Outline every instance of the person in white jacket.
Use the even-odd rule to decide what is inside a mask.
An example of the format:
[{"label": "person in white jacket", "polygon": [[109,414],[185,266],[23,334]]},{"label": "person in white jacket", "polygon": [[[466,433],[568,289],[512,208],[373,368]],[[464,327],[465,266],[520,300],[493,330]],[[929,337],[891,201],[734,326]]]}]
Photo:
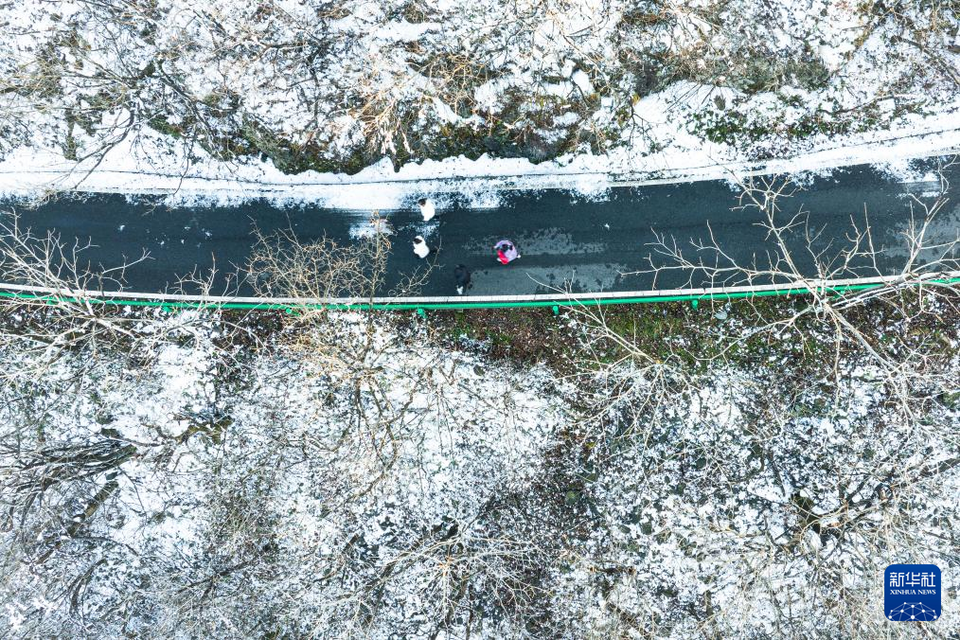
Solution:
[{"label": "person in white jacket", "polygon": [[418,203],[424,222],[430,221],[436,214],[435,204],[430,200],[426,198],[419,198]]},{"label": "person in white jacket", "polygon": [[427,257],[430,253],[430,249],[427,245],[422,236],[419,235],[414,238],[413,243],[413,248],[414,252],[418,257],[422,259]]}]

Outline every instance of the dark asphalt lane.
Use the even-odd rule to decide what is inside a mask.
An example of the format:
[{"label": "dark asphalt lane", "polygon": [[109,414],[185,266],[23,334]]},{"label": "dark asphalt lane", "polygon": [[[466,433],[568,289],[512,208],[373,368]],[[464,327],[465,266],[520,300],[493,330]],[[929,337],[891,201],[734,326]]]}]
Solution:
[{"label": "dark asphalt lane", "polygon": [[[424,224],[415,203],[403,210],[383,212],[396,232],[385,295],[402,276],[422,265],[409,244],[416,234],[424,235],[431,246],[442,246],[431,258],[437,265],[421,295],[442,296],[455,294],[453,270],[458,263],[466,264],[474,276],[470,295],[549,293],[552,286],[577,292],[634,291],[687,285],[690,274],[674,272],[658,276],[621,274],[646,269],[655,231],[676,239],[689,257],[697,256],[689,241],[708,237],[708,222],[722,248],[741,262],[763,257],[771,246],[757,209],[736,210],[738,193],[726,182],[709,181],[668,185],[616,188],[602,201],[588,201],[564,191],[508,192],[497,209],[440,208],[436,219]],[[36,208],[5,202],[0,210],[20,212],[22,227],[30,227],[35,235],[54,229],[65,240],[90,240],[95,246],[83,254],[94,265],[113,266],[146,250],[151,258],[127,272],[127,289],[159,293],[196,267],[208,269],[214,258],[221,271],[245,265],[252,245],[254,224],[265,233],[291,228],[302,241],[326,236],[346,244],[364,225],[369,213],[307,206],[279,208],[261,200],[234,207],[169,208],[148,197],[129,199],[120,195],[65,196]],[[862,223],[866,209],[884,270],[893,272],[903,263],[902,234],[910,220],[910,192],[921,197],[937,190],[932,182],[900,182],[869,167],[861,165],[808,181],[794,197],[781,200],[784,218],[803,210],[808,213],[811,227],[823,229],[822,240],[839,247],[850,228],[851,217]],[[960,223],[960,166],[948,169],[952,198],[932,230],[938,238],[955,239]],[[496,262],[492,246],[504,236],[515,241],[523,257],[505,268]],[[805,256],[800,232],[792,236],[797,256]],[[692,287],[707,284],[695,274]],[[811,261],[804,259],[800,266],[809,270]],[[933,167],[929,159],[921,168]]]}]

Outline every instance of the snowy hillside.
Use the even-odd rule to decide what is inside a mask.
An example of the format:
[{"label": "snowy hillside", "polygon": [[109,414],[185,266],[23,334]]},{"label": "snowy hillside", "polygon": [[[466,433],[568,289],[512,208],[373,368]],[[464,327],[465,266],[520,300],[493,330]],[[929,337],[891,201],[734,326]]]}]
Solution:
[{"label": "snowy hillside", "polygon": [[[880,613],[882,567],[891,562],[936,562],[945,576],[944,616],[935,629],[945,637],[957,633],[956,556],[958,471],[957,302],[955,294],[904,315],[878,304],[850,318],[871,342],[882,335],[870,325],[887,324],[878,355],[848,342],[836,360],[831,332],[811,318],[793,326],[810,337],[801,344],[786,326],[792,310],[739,304],[713,314],[677,308],[529,314],[483,318],[451,314],[386,318],[338,313],[289,322],[260,315],[123,313],[104,322],[130,330],[115,342],[89,337],[51,362],[36,327],[58,318],[25,308],[5,318],[4,332],[35,332],[0,345],[6,368],[0,394],[1,571],[0,632],[5,637],[367,637],[371,638],[800,637],[921,637],[911,625],[890,626]],[[890,380],[885,358],[895,353],[906,387]]]},{"label": "snowy hillside", "polygon": [[[956,4],[949,2],[868,2],[705,0],[577,0],[453,2],[446,0],[271,1],[215,0],[199,4],[180,0],[114,2],[25,0],[0,4],[0,156],[0,174],[18,174],[0,183],[7,191],[51,183],[72,187],[95,168],[298,184],[330,181],[317,176],[285,179],[306,170],[353,174],[386,158],[394,168],[426,160],[462,159],[407,172],[406,178],[585,172],[646,177],[698,175],[715,163],[765,161],[819,151],[825,164],[870,160],[889,143],[906,144],[885,158],[945,152],[960,145],[960,37]],[[145,189],[151,184],[114,178],[104,188]],[[66,182],[36,171],[78,169]],[[184,186],[178,179],[154,184],[166,191]],[[477,167],[466,159],[486,158]]]}]

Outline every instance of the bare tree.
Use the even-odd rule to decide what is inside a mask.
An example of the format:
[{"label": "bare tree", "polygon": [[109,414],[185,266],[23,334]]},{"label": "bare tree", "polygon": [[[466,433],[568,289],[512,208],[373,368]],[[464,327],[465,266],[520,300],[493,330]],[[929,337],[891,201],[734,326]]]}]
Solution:
[{"label": "bare tree", "polygon": [[[54,231],[40,238],[22,227],[18,215],[11,213],[0,225],[0,281],[12,287],[3,303],[6,322],[15,321],[17,312],[26,312],[17,330],[0,332],[7,347],[15,343],[23,350],[37,355],[24,359],[39,369],[23,373],[31,376],[38,375],[65,352],[83,347],[95,354],[105,345],[136,338],[132,327],[137,321],[114,312],[101,302],[102,298],[123,288],[126,270],[149,258],[147,253],[117,266],[97,270],[83,260],[83,252],[92,245],[76,241],[71,244],[63,243]],[[42,322],[29,322],[30,311],[44,315]]]},{"label": "bare tree", "polygon": [[[777,336],[787,333],[802,339],[808,319],[832,333],[834,374],[839,377],[839,362],[844,348],[851,345],[864,352],[881,371],[904,411],[911,415],[918,383],[949,384],[935,368],[931,368],[922,350],[902,343],[881,344],[852,319],[871,305],[881,306],[908,325],[937,315],[942,305],[955,311],[958,303],[955,287],[950,282],[960,271],[960,233],[950,229],[944,238],[933,232],[947,202],[948,184],[945,171],[952,163],[939,169],[940,194],[931,200],[910,195],[910,219],[903,235],[901,266],[891,274],[880,264],[881,252],[876,246],[867,214],[861,222],[852,218],[845,239],[825,238],[824,229],[813,226],[806,211],[785,216],[781,202],[795,193],[797,189],[784,178],[753,178],[742,181],[741,208],[759,209],[769,244],[763,255],[746,264],[729,255],[710,230],[706,239],[692,240],[693,258],[674,239],[660,235],[652,247],[649,272],[656,278],[671,271],[685,274],[688,287],[704,283],[707,288],[775,286],[805,291],[804,303],[785,317],[760,324],[748,335],[731,339],[734,345],[763,333]],[[843,286],[872,278],[873,287]]]}]

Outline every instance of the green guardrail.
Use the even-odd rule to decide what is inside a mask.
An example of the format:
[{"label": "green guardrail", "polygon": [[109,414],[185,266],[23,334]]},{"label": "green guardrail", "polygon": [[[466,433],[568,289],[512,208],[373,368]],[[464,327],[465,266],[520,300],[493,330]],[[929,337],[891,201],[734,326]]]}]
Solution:
[{"label": "green guardrail", "polygon": [[[83,302],[113,306],[148,307],[161,308],[166,310],[189,309],[278,310],[290,313],[302,309],[321,310],[390,310],[395,311],[414,310],[421,314],[427,310],[456,310],[506,308],[536,308],[551,307],[556,314],[563,306],[600,306],[624,304],[642,304],[676,302],[690,302],[696,308],[701,301],[727,300],[775,296],[808,295],[816,291],[836,294],[882,288],[886,283],[857,284],[817,288],[792,287],[772,290],[660,296],[566,300],[562,299],[527,301],[440,303],[256,303],[146,300],[107,298],[83,298],[16,292],[0,291],[0,298],[30,300],[51,304],[62,302],[77,303]],[[960,278],[926,280],[914,284],[941,284],[952,285],[960,282]]]}]

